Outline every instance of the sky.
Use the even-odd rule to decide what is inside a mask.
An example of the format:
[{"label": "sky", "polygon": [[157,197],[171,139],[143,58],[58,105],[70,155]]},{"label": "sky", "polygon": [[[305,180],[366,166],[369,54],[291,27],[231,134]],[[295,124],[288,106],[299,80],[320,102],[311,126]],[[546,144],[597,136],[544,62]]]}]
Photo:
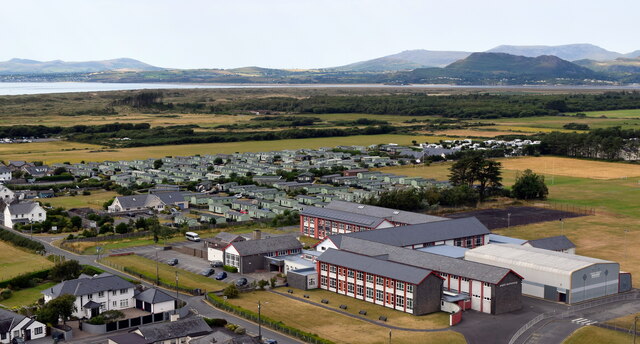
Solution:
[{"label": "sky", "polygon": [[129,57],[157,66],[169,68],[231,68],[247,66],[258,66],[272,68],[316,68],[337,66],[414,49],[484,51],[502,44],[523,45],[554,45],[578,43],[591,43],[609,50],[625,53],[640,49],[637,23],[640,1],[630,0],[483,0],[420,0],[357,1],[347,0],[59,0],[52,1],[0,0],[0,61],[18,58],[41,60],[85,61]]}]

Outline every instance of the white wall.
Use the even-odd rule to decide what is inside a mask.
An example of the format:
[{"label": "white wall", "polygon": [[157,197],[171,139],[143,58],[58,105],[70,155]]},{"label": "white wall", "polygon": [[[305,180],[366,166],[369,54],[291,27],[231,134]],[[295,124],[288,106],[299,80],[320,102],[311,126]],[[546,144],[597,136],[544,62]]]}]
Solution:
[{"label": "white wall", "polygon": [[329,249],[329,248],[336,249],[337,249],[337,247],[330,239],[326,238],[316,246],[316,251],[323,252]]},{"label": "white wall", "polygon": [[210,247],[208,249],[208,260],[211,261],[224,261],[224,251],[222,250]]},{"label": "white wall", "polygon": [[175,308],[175,302],[173,301],[165,301],[167,302],[158,303],[154,305],[152,305],[152,312],[155,313],[160,313],[174,310]]}]

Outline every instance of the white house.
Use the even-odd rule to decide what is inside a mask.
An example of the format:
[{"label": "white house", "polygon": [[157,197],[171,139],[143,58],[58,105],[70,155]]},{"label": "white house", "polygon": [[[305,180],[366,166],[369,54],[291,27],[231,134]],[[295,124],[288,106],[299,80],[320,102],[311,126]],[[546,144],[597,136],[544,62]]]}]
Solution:
[{"label": "white house", "polygon": [[120,277],[106,273],[94,276],[82,275],[76,279],[64,281],[48,289],[42,291],[46,303],[59,296],[66,294],[74,295],[76,297],[75,310],[72,315],[81,318],[90,318],[98,315],[102,312],[110,310],[120,310],[134,307],[134,285]]},{"label": "white house", "polygon": [[[15,194],[12,190],[5,186],[1,184],[0,185],[0,200],[1,200],[8,204],[9,203],[15,198]],[[0,168],[2,167],[1,165]]]},{"label": "white house", "polygon": [[41,222],[46,220],[46,211],[38,203],[32,202],[22,203],[8,204],[4,210],[4,225],[12,229],[15,224],[20,223]]},{"label": "white house", "polygon": [[108,212],[114,212],[133,211],[146,209],[150,209],[160,211],[164,210],[165,204],[159,197],[153,194],[147,194],[143,195],[136,195],[115,197],[113,204],[108,207]]},{"label": "white house", "polygon": [[46,336],[46,326],[42,323],[25,316],[6,310],[0,308],[0,343],[5,344],[11,343],[12,339],[18,337],[28,341],[34,339],[42,338]]},{"label": "white house", "polygon": [[10,181],[12,178],[12,170],[7,167],[3,165],[0,165],[0,182],[6,181]]}]

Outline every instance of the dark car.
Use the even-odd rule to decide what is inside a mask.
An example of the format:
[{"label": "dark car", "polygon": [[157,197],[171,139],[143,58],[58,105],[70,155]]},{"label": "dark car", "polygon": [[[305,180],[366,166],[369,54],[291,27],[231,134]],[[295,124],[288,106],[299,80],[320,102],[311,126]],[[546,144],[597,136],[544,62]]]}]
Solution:
[{"label": "dark car", "polygon": [[171,266],[174,266],[178,264],[178,259],[176,258],[172,258],[167,261],[167,264]]},{"label": "dark car", "polygon": [[278,344],[277,340],[271,339],[265,339],[264,342],[266,344]]},{"label": "dark car", "polygon": [[208,268],[201,272],[201,275],[209,277],[207,276],[209,276],[213,275],[215,272],[216,271],[212,268]]},{"label": "dark car", "polygon": [[236,286],[238,286],[238,287],[247,285],[248,281],[246,278],[238,278],[240,279],[236,280]]},{"label": "dark car", "polygon": [[224,265],[222,261],[211,261],[210,264],[210,266],[215,268],[216,267],[223,267],[223,265]]},{"label": "dark car", "polygon": [[222,280],[226,278],[227,278],[227,273],[223,271],[221,272],[220,272],[215,275],[215,279],[218,280]]},{"label": "dark car", "polygon": [[11,342],[11,344],[25,344],[25,342],[23,338],[21,337],[14,337]]}]

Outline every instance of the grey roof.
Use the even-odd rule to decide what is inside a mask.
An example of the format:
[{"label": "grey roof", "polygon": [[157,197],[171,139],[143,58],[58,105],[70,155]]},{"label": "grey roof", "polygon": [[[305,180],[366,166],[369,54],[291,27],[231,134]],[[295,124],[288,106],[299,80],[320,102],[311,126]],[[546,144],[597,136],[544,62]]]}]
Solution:
[{"label": "grey roof", "polygon": [[175,204],[173,203],[180,202],[184,202],[185,200],[185,193],[181,192],[172,191],[168,192],[158,192],[153,194],[158,197],[164,203],[168,205]]},{"label": "grey roof", "polygon": [[538,248],[555,251],[559,251],[568,249],[576,247],[574,243],[569,240],[566,236],[562,235],[557,236],[539,239],[533,240],[529,240],[528,243],[533,247]]},{"label": "grey roof", "polygon": [[430,270],[407,265],[350,252],[332,249],[327,249],[318,259],[318,261],[349,268],[390,278],[415,284],[422,282],[432,271]]},{"label": "grey roof", "polygon": [[153,201],[159,198],[154,194],[143,194],[145,195],[140,195],[120,196],[116,197],[118,200],[122,208],[134,208],[145,207],[149,205]]},{"label": "grey roof", "polygon": [[141,292],[134,296],[134,299],[153,304],[170,301],[174,301],[175,298],[160,290],[155,288],[150,288]]},{"label": "grey roof", "polygon": [[242,239],[239,241],[244,241],[245,239],[240,235],[232,233],[226,232],[220,232],[213,238],[216,240],[221,242],[230,243],[238,239],[238,238]]},{"label": "grey roof", "polygon": [[527,240],[520,239],[494,234],[490,234],[489,237],[489,243],[510,243],[519,245],[523,244],[527,242]]},{"label": "grey roof", "polygon": [[302,245],[295,237],[288,235],[282,235],[284,236],[279,236],[262,239],[241,241],[239,242],[233,242],[231,245],[239,252],[241,256],[246,256],[278,251],[296,249],[301,249]]},{"label": "grey roof", "polygon": [[337,200],[332,200],[325,208],[350,212],[358,214],[387,218],[391,221],[406,224],[415,224],[446,220],[447,218],[400,210],[356,203]]},{"label": "grey roof", "polygon": [[0,334],[6,333],[13,329],[20,322],[26,317],[23,315],[0,308]]},{"label": "grey roof", "polygon": [[27,214],[31,212],[36,206],[39,206],[39,204],[34,202],[30,202],[26,203],[18,203],[10,204],[9,206],[9,210],[11,214]]},{"label": "grey roof", "polygon": [[306,216],[320,217],[323,218],[342,222],[367,227],[374,227],[386,220],[381,217],[372,216],[368,215],[356,214],[349,212],[312,206],[307,207],[304,207],[300,214]]},{"label": "grey roof", "polygon": [[103,291],[115,290],[129,288],[133,288],[134,285],[120,277],[106,273],[103,273],[99,275],[91,277],[84,275],[76,279],[64,281],[52,287],[42,291],[43,294],[51,296],[55,298],[61,295],[68,294],[76,296],[91,294]]},{"label": "grey roof", "polygon": [[507,268],[497,267],[485,264],[462,260],[425,252],[399,247],[384,244],[346,236],[341,239],[341,250],[368,255],[388,255],[388,260],[444,273],[465,277],[476,280],[495,284],[502,280],[511,270]]},{"label": "grey roof", "polygon": [[147,341],[155,342],[188,336],[193,337],[202,336],[213,332],[207,324],[201,317],[192,317],[170,322],[165,322],[142,326],[137,329]]},{"label": "grey roof", "polygon": [[439,245],[435,246],[430,246],[417,249],[418,251],[430,253],[448,257],[461,259],[465,257],[465,252],[469,249],[464,247],[445,245]]},{"label": "grey roof", "polygon": [[344,235],[366,240],[402,247],[431,242],[433,242],[473,236],[489,234],[490,232],[476,217],[469,217],[467,218],[453,219],[449,220],[412,225],[380,229],[373,231],[368,231],[349,233]]},{"label": "grey roof", "polygon": [[112,341],[117,344],[149,344],[150,342],[140,335],[136,333],[123,333],[125,334],[121,334],[113,336],[108,337],[108,340]]},{"label": "grey roof", "polygon": [[101,306],[102,305],[94,301],[91,300],[87,302],[83,305],[83,308],[90,309],[100,308]]},{"label": "grey roof", "polygon": [[0,173],[10,173],[11,171],[12,170],[7,167],[3,165],[0,165]]}]

